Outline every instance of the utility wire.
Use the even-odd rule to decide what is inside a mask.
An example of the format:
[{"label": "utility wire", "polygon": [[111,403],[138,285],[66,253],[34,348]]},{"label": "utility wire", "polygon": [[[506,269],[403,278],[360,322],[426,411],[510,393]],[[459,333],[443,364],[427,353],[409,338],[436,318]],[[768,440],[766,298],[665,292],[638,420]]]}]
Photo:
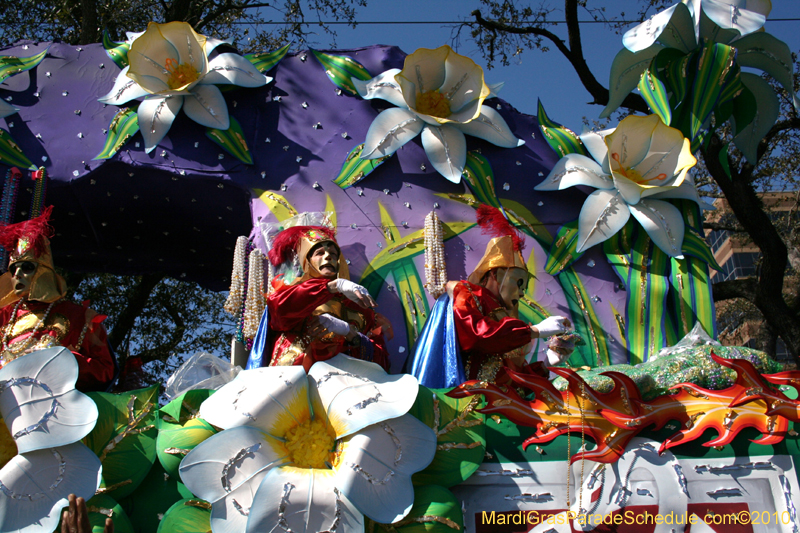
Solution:
[{"label": "utility wire", "polygon": [[[350,26],[357,25],[439,25],[462,24],[477,24],[472,20],[465,20],[461,21],[358,21],[354,22],[340,21],[293,22],[279,21],[256,21],[250,22],[240,21],[232,22],[232,24],[252,24],[275,25],[295,24],[306,25],[345,25]],[[642,22],[641,20],[587,20],[583,21],[578,21],[579,24],[638,24]],[[504,22],[505,24],[514,25],[541,24],[567,24],[565,20],[529,21],[525,20],[516,22]],[[796,18],[787,18],[767,19],[767,22],[791,22],[800,21],[800,17]]]}]

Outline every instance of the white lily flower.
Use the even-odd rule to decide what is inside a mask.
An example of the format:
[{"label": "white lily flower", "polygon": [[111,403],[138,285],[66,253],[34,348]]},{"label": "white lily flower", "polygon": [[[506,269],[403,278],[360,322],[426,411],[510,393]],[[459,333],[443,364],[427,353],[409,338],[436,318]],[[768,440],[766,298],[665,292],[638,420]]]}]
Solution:
[{"label": "white lily flower", "polygon": [[484,100],[498,90],[501,85],[489,86],[484,82],[483,69],[470,59],[454,52],[448,45],[435,49],[420,49],[406,57],[403,69],[390,69],[367,81],[351,79],[363,99],[381,98],[399,107],[382,111],[369,127],[361,159],[375,159],[390,155],[418,135],[422,134],[422,144],[431,163],[438,172],[453,183],[459,183],[466,163],[467,149],[464,133],[480,138],[500,147],[510,148],[521,146],[525,142],[514,136],[504,119],[497,111],[483,104]]},{"label": "white lily flower", "polygon": [[212,504],[211,524],[213,533],[270,531],[280,529],[291,531],[364,531],[363,514],[380,523],[392,523],[404,517],[412,508],[414,493],[410,475],[428,466],[436,451],[436,436],[429,427],[407,413],[416,399],[418,381],[410,375],[389,375],[377,365],[342,355],[314,364],[307,375],[301,366],[269,367],[245,371],[200,405],[200,417],[224,430],[198,445],[181,461],[180,472],[183,481],[194,494]]},{"label": "white lily flower", "polygon": [[168,132],[175,117],[182,107],[189,118],[204,126],[224,130],[230,126],[227,104],[216,84],[230,84],[246,87],[258,87],[268,84],[273,79],[262,74],[245,57],[232,53],[223,53],[210,60],[208,56],[214,48],[223,42],[196,33],[188,23],[178,22],[159,24],[151,22],[142,34],[128,34],[132,40],[128,54],[129,65],[120,72],[111,91],[98,101],[119,106],[136,98],[144,98],[138,109],[139,126],[145,141],[145,151],[150,153]]},{"label": "white lily flower", "polygon": [[679,130],[666,126],[657,115],[626,117],[615,130],[582,134],[581,139],[593,158],[577,154],[569,154],[559,160],[546,178],[535,189],[541,191],[562,190],[579,184],[599,189],[587,197],[580,214],[577,251],[581,252],[612,237],[626,224],[631,215],[637,219],[657,246],[672,257],[683,258],[681,249],[685,229],[682,215],[678,209],[662,199],[689,199],[706,209],[711,208],[700,199],[688,170],[697,163],[690,151],[690,143]]},{"label": "white lily flower", "polygon": [[0,468],[0,531],[34,533],[51,533],[59,522],[61,509],[68,504],[67,495],[72,493],[87,499],[93,496],[100,482],[102,467],[100,460],[91,450],[79,441],[94,429],[98,415],[97,406],[89,397],[74,389],[78,374],[78,365],[72,353],[65,348],[57,347],[30,353],[10,362],[0,370],[0,411],[5,424],[0,426],[0,450],[18,452]]},{"label": "white lily flower", "polygon": [[[649,19],[626,32],[623,37],[623,45],[632,52],[642,51],[660,40],[666,40],[668,46],[688,52],[696,47],[701,37],[710,38],[716,42],[729,42],[734,39],[760,30],[764,25],[772,6],[770,0],[683,0],[679,3],[654,15]],[[693,42],[687,37],[683,21],[674,21],[673,18],[683,19],[687,13],[691,16],[690,22],[694,37]],[[665,33],[672,22],[674,30]],[[677,24],[679,32],[674,31]],[[719,29],[732,31],[720,32]]]}]

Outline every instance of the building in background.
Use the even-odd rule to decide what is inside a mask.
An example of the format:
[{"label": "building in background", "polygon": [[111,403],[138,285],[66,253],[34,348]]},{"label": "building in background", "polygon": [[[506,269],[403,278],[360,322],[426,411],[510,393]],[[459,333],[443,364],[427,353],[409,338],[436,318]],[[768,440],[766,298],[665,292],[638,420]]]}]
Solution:
[{"label": "building in background", "polygon": [[[706,239],[718,263],[722,267],[721,271],[711,270],[711,282],[727,281],[757,276],[759,271],[760,252],[757,246],[751,242],[748,235],[724,229],[707,230]],[[760,313],[751,303],[740,300],[730,300],[717,303],[717,316],[720,342],[725,345],[737,345],[763,349],[768,336],[763,330],[764,324]],[[764,204],[772,219],[785,235],[784,240],[788,243],[797,240],[800,222],[798,211],[798,192],[766,192],[762,197]],[[717,209],[708,213],[706,220],[723,226],[736,227],[737,221],[724,199],[718,199],[713,203]],[[778,361],[788,363],[791,359],[783,341],[778,337],[775,348],[775,355]],[[797,283],[797,275],[786,277],[786,283]],[[799,254],[797,249],[792,250],[790,245],[790,256],[795,257]]]}]

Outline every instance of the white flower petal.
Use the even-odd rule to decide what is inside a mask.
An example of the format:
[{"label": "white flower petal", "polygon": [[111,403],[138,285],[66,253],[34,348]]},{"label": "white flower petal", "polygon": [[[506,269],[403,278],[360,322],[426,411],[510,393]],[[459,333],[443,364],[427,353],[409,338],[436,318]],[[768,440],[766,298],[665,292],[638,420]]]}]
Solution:
[{"label": "white flower petal", "polygon": [[150,94],[132,79],[127,76],[128,71],[130,67],[126,66],[118,75],[112,88],[106,95],[98,99],[100,102],[112,105],[121,105],[131,100],[145,96]]},{"label": "white flower petal", "polygon": [[766,15],[771,11],[771,3],[767,0],[702,0],[702,8],[705,14],[715,23],[724,29],[733,29],[739,31],[743,36],[757,31],[763,27],[766,21]]},{"label": "white flower petal", "polygon": [[421,48],[406,57],[401,73],[397,75],[396,80],[400,85],[407,103],[413,109],[414,107],[410,98],[417,92],[424,92],[438,90],[443,84],[446,77],[446,69],[445,62],[449,54],[453,53],[449,46],[445,45],[436,49],[427,49]]},{"label": "white flower petal", "polygon": [[579,228],[577,252],[581,252],[612,237],[625,225],[630,216],[630,212],[624,200],[617,191],[597,190],[590,195],[584,203],[579,216]]},{"label": "white flower petal", "polygon": [[505,86],[505,82],[499,82],[492,84],[488,84],[488,86],[490,90],[490,95],[486,98],[496,97],[501,89]]},{"label": "white flower petal", "polygon": [[360,96],[364,99],[372,99],[377,98],[382,99],[400,107],[407,107],[406,103],[399,85],[395,80],[395,76],[400,73],[400,69],[390,69],[367,81],[363,81],[356,78],[350,78],[353,84]]},{"label": "white flower petal", "polygon": [[290,531],[298,533],[329,532],[358,533],[364,530],[363,518],[356,508],[333,484],[334,474],[332,470],[310,469],[303,469],[292,467],[285,467],[272,470],[261,484],[255,497],[258,504],[252,507],[247,525],[247,533]]},{"label": "white flower petal", "polygon": [[413,506],[414,492],[411,475],[427,467],[435,456],[437,439],[432,429],[411,415],[405,415],[373,425],[353,435],[344,442],[341,459],[337,468],[335,484],[356,506],[366,516],[380,523],[393,523],[404,517]]},{"label": "white flower petal", "polygon": [[641,177],[641,184],[646,187],[655,186],[678,186],[682,181],[686,171],[698,162],[691,153],[690,142],[679,130],[669,127],[659,120],[652,134],[647,152],[644,157],[634,168]]},{"label": "white flower petal", "polygon": [[471,59],[451,51],[445,60],[445,78],[440,87],[434,87],[439,89],[439,92],[447,96],[450,102],[450,108],[452,112],[456,113],[473,101],[478,101],[479,106],[492,90],[484,82],[483,69]]},{"label": "white flower petal", "polygon": [[645,189],[644,187],[633,181],[619,175],[614,175],[613,178],[614,186],[627,204],[632,205],[638,203],[642,197],[642,193]]},{"label": "white flower petal", "polygon": [[503,117],[495,110],[487,106],[481,106],[481,110],[480,115],[476,119],[464,124],[451,124],[466,134],[483,139],[497,146],[508,148],[514,148],[522,145],[526,142],[517,138],[511,131]]},{"label": "white flower petal", "polygon": [[184,111],[189,118],[202,125],[208,127],[223,130],[227,130],[230,126],[229,116],[226,102],[220,90],[215,85],[195,85],[191,90],[191,96],[186,96],[184,104]]},{"label": "white flower petal", "polygon": [[18,112],[18,109],[14,106],[10,104],[3,100],[0,100],[0,118],[4,118]]},{"label": "white flower petal", "polygon": [[603,169],[604,173],[610,173],[608,162],[608,150],[604,141],[605,137],[614,131],[614,128],[594,132],[585,128],[579,137],[592,158],[599,163]]},{"label": "white flower petal", "polygon": [[686,53],[690,52],[697,47],[699,40],[700,0],[698,0],[691,5],[681,4],[676,4],[675,10],[665,31],[662,31],[658,38],[660,43],[669,48],[674,48]]},{"label": "white flower petal", "polygon": [[145,151],[148,153],[152,151],[168,132],[172,124],[184,101],[184,97],[180,96],[173,97],[154,97],[145,99],[139,106],[137,115],[138,117],[139,127],[145,142]]},{"label": "white flower petal", "polygon": [[132,32],[128,31],[127,33],[126,31],[126,39],[128,43],[129,44],[139,37],[144,34],[144,31],[138,32]]},{"label": "white flower petal", "polygon": [[716,208],[702,200],[690,175],[688,174],[679,187],[661,187],[649,188],[642,193],[642,198],[661,199],[684,199],[696,202],[701,209],[708,210],[715,210]]},{"label": "white flower petal", "polygon": [[308,378],[302,366],[273,366],[244,371],[203,402],[200,407],[200,417],[215,426],[225,429],[248,425],[280,438],[293,426],[309,419],[311,415],[308,397]]},{"label": "white flower petal", "polygon": [[254,67],[252,63],[245,58],[237,54],[231,53],[224,53],[217,56],[210,62],[208,72],[199,82],[201,84],[231,84],[243,87],[259,87],[267,84],[272,78],[267,77]]},{"label": "white flower petal", "polygon": [[415,400],[418,390],[418,383],[415,377],[405,374],[389,375],[377,364],[356,359],[340,354],[331,359],[315,363],[309,371],[308,376],[311,386],[316,387],[322,405],[335,432],[337,440],[375,423],[400,416],[408,412]]},{"label": "white flower petal", "polygon": [[211,37],[206,36],[206,40],[204,48],[205,54],[208,57],[215,48],[223,44],[227,44],[232,45],[232,39],[228,39],[222,40]]},{"label": "white flower petal", "polygon": [[[163,89],[159,87],[152,86],[152,79],[157,79],[161,81],[161,85],[168,86],[169,74],[166,67],[168,61],[179,64],[179,51],[157,31],[145,32],[132,43],[128,55],[129,67],[128,76],[133,79],[144,89],[151,93],[155,93]],[[151,22],[149,27],[155,24]]]},{"label": "white flower petal", "polygon": [[413,113],[407,109],[397,108],[391,108],[383,111],[374,119],[367,133],[361,159],[374,159],[390,155],[419,134],[423,127],[423,122]]},{"label": "white flower petal", "polygon": [[[236,494],[248,495],[254,493],[269,469],[287,463],[287,458],[279,453],[281,447],[276,440],[269,437],[256,428],[244,426],[230,429],[214,435],[202,442],[189,452],[180,463],[179,471],[182,481],[194,494],[210,503],[214,503],[224,498],[236,499]],[[250,496],[243,500],[239,504],[245,509],[249,508]],[[251,488],[242,492],[236,492],[245,485]]]},{"label": "white flower petal", "polygon": [[67,445],[80,440],[94,428],[98,415],[97,406],[91,398],[74,389],[78,373],[78,366],[73,354],[65,348],[57,347],[30,353],[7,364],[0,372],[0,413],[16,443],[19,454],[41,449]]},{"label": "white flower petal", "polygon": [[583,185],[601,189],[613,189],[613,182],[610,176],[604,173],[601,167],[591,158],[578,154],[569,154],[559,160],[545,179],[534,189],[538,191],[550,191],[561,190],[578,185]]},{"label": "white flower petal", "polygon": [[[480,114],[482,106],[482,99],[476,99],[469,102],[459,110],[450,114],[447,118],[430,117],[431,120],[425,120],[430,124],[467,123],[477,118]],[[418,114],[422,117],[426,117],[427,115]]]},{"label": "white flower petal", "polygon": [[423,130],[421,137],[422,143],[429,160],[437,171],[450,181],[454,183],[459,183],[465,166],[467,153],[466,140],[463,133],[454,127],[443,125],[438,127],[426,126]]},{"label": "white flower petal", "polygon": [[643,50],[654,44],[669,23],[675,11],[680,4],[677,4],[667,9],[657,13],[644,22],[627,31],[623,36],[622,41],[624,47],[632,52],[638,52]]},{"label": "white flower petal", "polygon": [[642,199],[638,204],[629,206],[631,213],[637,219],[656,245],[663,251],[672,257],[683,258],[681,247],[684,235],[684,222],[680,211],[674,206],[664,201],[649,199]]},{"label": "white flower petal", "polygon": [[663,124],[658,116],[654,114],[645,116],[630,116],[623,119],[613,133],[605,137],[605,142],[608,148],[609,156],[609,165],[615,173],[621,169],[629,169],[638,166],[648,154],[654,132],[659,124]]},{"label": "white flower petal", "polygon": [[202,35],[196,33],[190,24],[184,22],[176,21],[163,24],[158,24],[157,27],[162,37],[174,47],[178,54],[178,62],[181,64],[188,64],[193,66],[198,73],[203,74],[207,72],[208,62],[205,50],[206,38]]},{"label": "white flower petal", "polygon": [[0,471],[0,482],[6,490],[0,491],[0,531],[11,533],[42,533],[54,531],[59,521],[62,508],[68,504],[68,494],[74,494],[87,500],[93,496],[100,482],[102,466],[98,458],[88,447],[79,442],[65,446],[36,451],[23,455],[18,455],[11,459]]}]

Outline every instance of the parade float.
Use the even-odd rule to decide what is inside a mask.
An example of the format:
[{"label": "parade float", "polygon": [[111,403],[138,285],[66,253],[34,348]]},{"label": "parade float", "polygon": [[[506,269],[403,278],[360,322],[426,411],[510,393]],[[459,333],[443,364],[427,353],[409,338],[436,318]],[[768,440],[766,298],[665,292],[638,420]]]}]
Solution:
[{"label": "parade float", "polygon": [[[628,32],[611,69],[609,116],[629,92],[637,88],[653,113],[625,118],[607,130],[574,134],[540,103],[537,117],[522,114],[497,96],[503,84],[490,84],[480,66],[446,47],[409,54],[388,46],[336,51],[280,50],[241,55],[226,43],[197,34],[186,24],[153,25],[125,40],[85,46],[26,42],[1,52],[0,160],[6,172],[0,217],[5,224],[26,219],[53,205],[53,256],[66,269],[135,274],[161,272],[231,294],[225,307],[237,318],[237,343],[250,350],[275,272],[264,259],[271,235],[305,212],[325,212],[354,280],[366,287],[395,331],[387,344],[393,373],[343,355],[310,367],[272,367],[244,371],[218,390],[188,389],[159,408],[159,385],[118,395],[76,392],[77,367],[67,350],[52,348],[15,359],[0,369],[0,410],[9,432],[2,432],[0,531],[51,532],[70,492],[85,497],[96,532],[110,516],[119,532],[363,531],[797,531],[800,484],[797,473],[800,372],[784,372],[761,351],[718,345],[709,270],[719,268],[702,236],[703,202],[692,180],[693,155],[710,129],[731,124],[734,148],[755,163],[758,143],[778,115],[777,95],[764,79],[740,68],[762,69],[792,93],[792,59],[788,47],[761,29],[767,14],[741,9],[731,18],[713,2],[679,3]],[[551,368],[551,379],[510,372],[510,386],[477,380],[433,391],[402,372],[447,281],[467,278],[488,240],[475,223],[478,205],[494,206],[524,236],[527,268],[534,276],[519,304],[519,317],[532,324],[552,315],[568,316],[581,340],[565,365]],[[534,347],[534,357],[548,349],[543,341]]]}]

